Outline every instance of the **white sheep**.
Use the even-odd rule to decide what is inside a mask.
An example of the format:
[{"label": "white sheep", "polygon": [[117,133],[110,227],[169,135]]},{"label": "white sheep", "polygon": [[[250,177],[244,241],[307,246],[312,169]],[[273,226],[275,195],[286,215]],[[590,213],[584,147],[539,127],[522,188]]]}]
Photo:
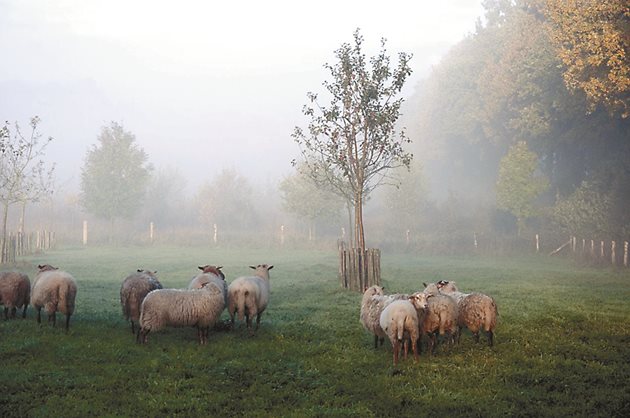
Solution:
[{"label": "white sheep", "polygon": [[459,313],[458,323],[460,336],[463,327],[467,328],[471,331],[476,342],[479,342],[479,331],[484,330],[487,334],[489,346],[493,346],[494,338],[494,332],[496,327],[498,315],[498,310],[497,305],[493,298],[487,295],[476,292],[468,294],[459,291],[455,281],[440,281],[436,284],[441,293],[448,295],[457,301]]},{"label": "white sheep", "polygon": [[125,278],[121,284],[120,293],[120,300],[124,317],[131,323],[131,331],[135,336],[135,325],[139,324],[140,312],[142,302],[148,293],[154,290],[164,288],[156,276],[157,271],[138,269],[137,272],[133,273]]},{"label": "white sheep", "polygon": [[26,318],[26,313],[30,298],[30,280],[26,274],[18,272],[0,272],[0,304],[4,305],[4,315],[5,319],[16,317],[16,312],[18,308],[23,308],[22,318]]},{"label": "white sheep", "polygon": [[437,336],[443,337],[447,334],[451,343],[458,335],[458,309],[456,301],[451,297],[441,294],[433,292],[433,288],[425,285],[429,290],[423,293],[428,294],[426,314],[420,324],[421,333],[426,334],[429,338],[428,352],[432,355],[436,346]]},{"label": "white sheep", "polygon": [[204,265],[206,266],[199,266],[198,269],[201,270],[201,273],[194,277],[192,279],[188,286],[188,289],[198,289],[202,287],[207,283],[211,282],[217,285],[223,292],[226,307],[228,303],[227,290],[227,284],[225,281],[225,275],[221,270],[222,266]]},{"label": "white sheep", "polygon": [[137,336],[137,342],[144,344],[148,342],[148,333],[158,331],[168,326],[179,327],[192,326],[196,327],[200,344],[207,344],[209,330],[218,320],[225,306],[222,290],[213,283],[207,283],[200,289],[191,290],[175,289],[160,289],[150,292],[145,298],[141,305],[140,326]]},{"label": "white sheep", "polygon": [[384,330],[390,341],[393,349],[393,365],[397,365],[399,353],[401,348],[401,343],[403,343],[404,353],[404,358],[407,358],[409,341],[411,342],[414,358],[417,362],[418,356],[417,344],[419,328],[417,312],[413,304],[408,300],[395,300],[385,307],[380,316],[380,327]]},{"label": "white sheep", "polygon": [[269,272],[273,267],[273,265],[262,264],[255,266],[250,266],[250,268],[255,270],[254,276],[239,277],[232,282],[228,288],[228,311],[230,315],[232,329],[234,326],[235,316],[237,312],[240,321],[246,320],[247,328],[252,335],[251,320],[256,315],[256,330],[258,330],[262,314],[268,305],[270,293],[270,287]]},{"label": "white sheep", "polygon": [[44,308],[48,314],[48,322],[52,322],[56,327],[56,312],[58,311],[66,315],[65,329],[68,333],[70,317],[74,313],[77,290],[77,286],[75,280],[70,273],[58,269],[47,264],[38,266],[39,271],[35,277],[31,293],[31,305],[37,310],[37,322],[41,324],[41,309]]},{"label": "white sheep", "polygon": [[396,300],[408,299],[408,295],[402,294],[385,295],[383,286],[374,285],[367,288],[363,294],[360,312],[360,322],[367,331],[374,335],[374,348],[378,347],[379,341],[382,346],[384,339],[387,335],[380,325],[380,316],[386,306]]}]

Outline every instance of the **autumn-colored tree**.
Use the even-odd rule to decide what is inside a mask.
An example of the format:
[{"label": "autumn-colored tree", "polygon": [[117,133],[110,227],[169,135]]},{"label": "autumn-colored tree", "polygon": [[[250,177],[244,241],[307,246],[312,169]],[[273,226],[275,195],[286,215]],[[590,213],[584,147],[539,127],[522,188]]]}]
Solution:
[{"label": "autumn-colored tree", "polygon": [[536,174],[538,162],[538,156],[529,150],[525,141],[519,141],[510,148],[507,155],[500,162],[498,178],[496,187],[498,207],[512,213],[517,219],[518,236],[522,234],[526,219],[535,214],[534,201],[542,192],[548,188],[548,182],[546,178]]},{"label": "autumn-colored tree", "polygon": [[328,107],[321,103],[316,93],[307,93],[310,103],[304,107],[303,112],[310,120],[307,133],[297,126],[292,136],[300,147],[304,160],[315,179],[327,179],[329,187],[337,191],[340,196],[351,196],[355,212],[355,248],[365,251],[365,240],[363,222],[363,205],[370,192],[383,183],[387,177],[388,170],[401,166],[409,166],[413,156],[402,148],[409,141],[403,131],[397,131],[396,122],[399,117],[403,99],[398,96],[411,70],[408,64],[411,56],[400,52],[397,66],[392,68],[383,38],[379,53],[368,60],[363,51],[363,39],[358,28],[354,33],[354,44],[344,43],[335,53],[338,62],[334,65],[324,64],[333,81],[323,83],[330,100]]},{"label": "autumn-colored tree", "polygon": [[583,91],[589,101],[591,112],[599,104],[606,106],[612,113],[619,114],[626,119],[630,114],[630,3],[626,0],[546,0],[545,14],[548,20],[551,38],[565,67],[563,75],[566,86],[573,91]]}]

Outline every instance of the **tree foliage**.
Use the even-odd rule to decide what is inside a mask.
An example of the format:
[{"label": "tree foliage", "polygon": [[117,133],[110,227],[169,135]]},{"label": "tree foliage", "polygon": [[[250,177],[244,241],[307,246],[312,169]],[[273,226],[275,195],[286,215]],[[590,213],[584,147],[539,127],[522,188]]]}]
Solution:
[{"label": "tree foliage", "polygon": [[409,141],[403,131],[397,131],[396,125],[403,99],[398,96],[411,70],[409,66],[410,55],[403,53],[398,54],[398,64],[392,68],[383,38],[380,51],[368,61],[363,51],[363,38],[358,28],[354,33],[354,43],[345,43],[334,53],[338,61],[333,65],[325,63],[325,68],[330,72],[331,80],[323,83],[330,104],[324,105],[316,93],[308,93],[309,102],[302,111],[310,120],[307,133],[297,126],[292,136],[301,149],[302,156],[314,180],[325,179],[328,185],[340,195],[353,202],[355,213],[355,245],[361,249],[365,249],[362,209],[365,200],[373,189],[386,181],[388,170],[401,166],[409,166],[412,155],[404,150],[403,145]]},{"label": "tree foliage", "polygon": [[563,76],[565,84],[571,91],[583,91],[590,103],[589,110],[594,110],[597,105],[602,104],[612,112],[620,114],[624,119],[630,115],[630,3],[626,0],[546,0],[545,15],[548,19],[551,39],[564,66]]},{"label": "tree foliage", "polygon": [[519,236],[523,229],[525,220],[535,214],[534,200],[549,186],[546,178],[536,175],[538,156],[527,148],[526,142],[520,141],[511,147],[508,153],[500,162],[497,184],[497,204],[499,208],[507,210],[517,218]]},{"label": "tree foliage", "polygon": [[307,174],[305,164],[297,166],[297,171],[292,175],[284,178],[280,183],[279,188],[282,199],[283,207],[286,211],[295,215],[299,218],[305,220],[311,224],[320,219],[334,219],[338,216],[344,203],[343,199],[331,192],[316,184],[312,178]]},{"label": "tree foliage", "polygon": [[130,131],[125,131],[122,125],[112,121],[109,126],[102,127],[101,132],[97,139],[99,144],[93,146],[87,152],[81,174],[81,203],[88,212],[111,222],[119,218],[131,218],[146,203],[145,196],[147,186],[152,168],[147,155],[135,142],[135,137]]},{"label": "tree foliage", "polygon": [[246,178],[242,176],[234,169],[223,169],[212,181],[204,183],[201,187],[196,198],[199,218],[204,226],[212,228],[215,223],[222,229],[230,228],[240,230],[244,230],[254,225],[257,220],[257,214],[253,188]]},{"label": "tree foliage", "polygon": [[2,251],[1,262],[5,261],[8,210],[10,206],[16,203],[35,202],[44,195],[52,193],[52,188],[54,165],[48,167],[43,159],[47,145],[53,140],[50,136],[42,143],[42,136],[37,129],[41,119],[36,116],[30,119],[30,133],[24,135],[17,121],[12,125],[7,122],[0,130],[0,203],[2,207]]}]

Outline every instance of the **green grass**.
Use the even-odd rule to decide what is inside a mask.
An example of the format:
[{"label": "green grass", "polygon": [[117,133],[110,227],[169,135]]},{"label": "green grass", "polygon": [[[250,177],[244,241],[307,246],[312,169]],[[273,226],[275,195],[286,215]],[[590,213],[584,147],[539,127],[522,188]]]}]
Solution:
[{"label": "green grass", "polygon": [[[500,314],[494,348],[475,343],[467,332],[458,347],[440,347],[433,358],[423,352],[417,364],[410,358],[394,369],[390,344],[373,350],[373,339],[358,323],[361,295],[338,288],[336,254],[324,252],[265,250],[221,250],[202,248],[76,248],[25,258],[21,267],[33,279],[37,264],[49,263],[73,273],[78,283],[76,314],[72,317],[70,333],[37,324],[31,307],[26,320],[0,321],[0,416],[76,417],[97,416],[350,416],[630,416],[630,270],[581,268],[564,260],[545,257],[510,259],[423,257],[383,253],[383,279],[388,292],[409,292],[423,288],[421,283],[442,279],[457,280],[462,290],[482,290],[496,298]],[[232,332],[213,331],[207,346],[199,346],[192,328],[170,329],[150,335],[148,346],[136,346],[128,324],[122,318],[117,292],[124,277],[139,267],[157,270],[164,287],[185,287],[199,264],[223,264],[228,281],[248,272],[247,265],[267,262],[276,266],[271,272],[272,297],[257,336],[249,337],[242,325]]]}]

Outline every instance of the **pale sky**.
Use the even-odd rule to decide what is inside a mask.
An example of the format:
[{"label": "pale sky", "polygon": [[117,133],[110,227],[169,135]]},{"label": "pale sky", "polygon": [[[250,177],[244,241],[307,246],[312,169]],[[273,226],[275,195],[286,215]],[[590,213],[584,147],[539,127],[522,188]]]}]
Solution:
[{"label": "pale sky", "polygon": [[55,138],[48,151],[50,159],[57,162],[59,181],[76,186],[86,150],[95,143],[101,127],[113,119],[132,132],[155,166],[178,167],[193,187],[225,168],[234,168],[259,182],[275,182],[281,175],[291,173],[290,160],[299,155],[290,135],[296,125],[304,127],[307,123],[301,112],[308,91],[323,92],[322,82],[328,78],[322,64],[334,61],[334,51],[344,42],[351,42],[354,29],[361,28],[368,56],[377,51],[381,37],[387,38],[387,48],[395,63],[398,52],[414,53],[411,63],[414,73],[405,90],[407,94],[451,46],[473,31],[483,12],[481,0],[391,1],[293,0],[221,2],[184,0],[177,1],[99,0],[0,0],[0,118],[26,125],[29,117],[36,114],[42,118],[42,134]]}]

